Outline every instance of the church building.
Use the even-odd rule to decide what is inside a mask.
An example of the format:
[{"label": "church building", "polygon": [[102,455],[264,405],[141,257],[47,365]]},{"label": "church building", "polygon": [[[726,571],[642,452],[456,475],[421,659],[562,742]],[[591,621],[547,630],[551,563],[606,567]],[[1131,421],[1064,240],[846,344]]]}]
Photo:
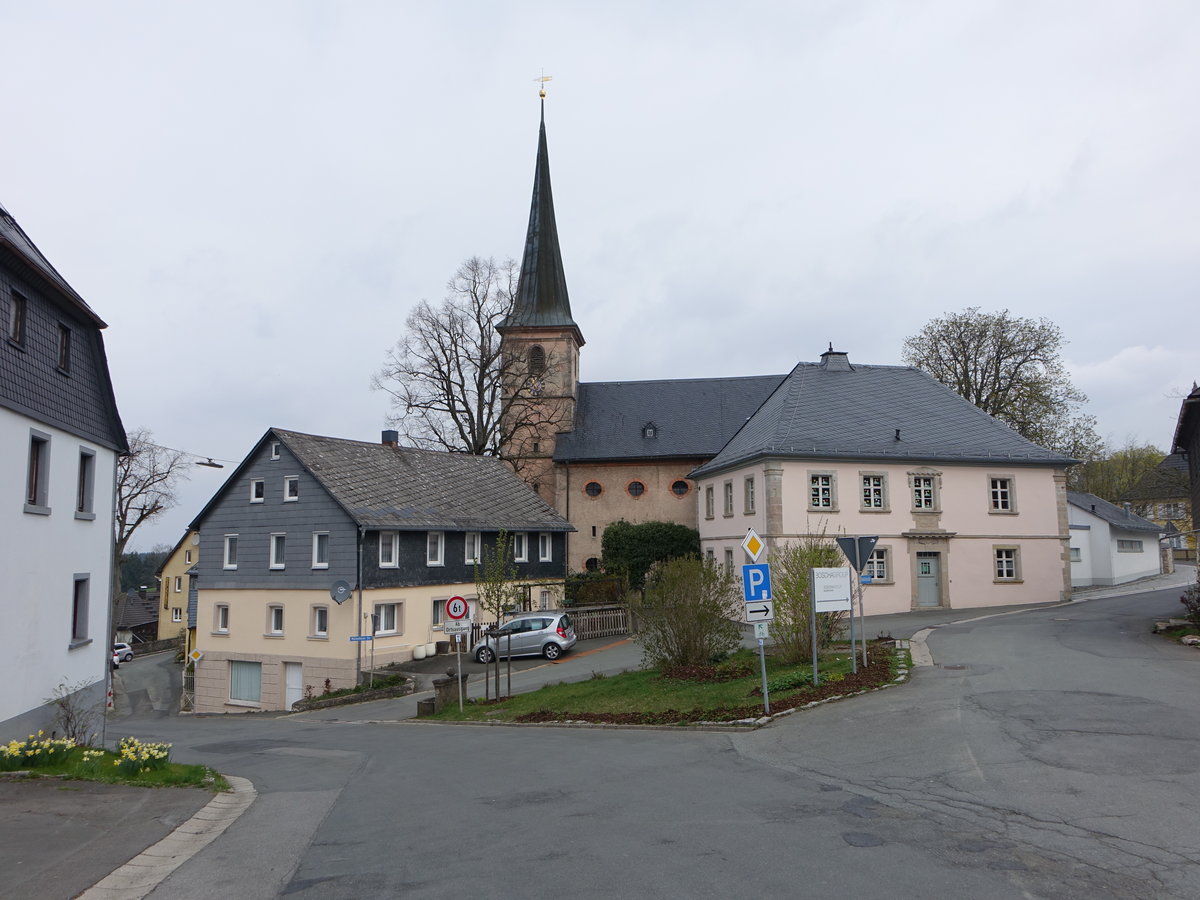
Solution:
[{"label": "church building", "polygon": [[858,364],[830,345],[817,363],[800,362],[789,374],[598,383],[581,380],[582,330],[572,315],[555,220],[543,108],[530,216],[514,309],[499,329],[505,345],[525,360],[537,380],[535,402],[548,413],[510,442],[509,455],[520,474],[575,527],[567,546],[568,566],[575,571],[600,567],[603,529],[614,521],[672,521],[699,529],[703,554],[732,567],[745,561],[739,545],[752,526],[772,549],[810,534],[880,536],[869,566],[868,613],[898,612],[918,607],[965,607],[1057,601],[1070,596],[1066,468],[1076,461],[1033,444],[915,367]]}]

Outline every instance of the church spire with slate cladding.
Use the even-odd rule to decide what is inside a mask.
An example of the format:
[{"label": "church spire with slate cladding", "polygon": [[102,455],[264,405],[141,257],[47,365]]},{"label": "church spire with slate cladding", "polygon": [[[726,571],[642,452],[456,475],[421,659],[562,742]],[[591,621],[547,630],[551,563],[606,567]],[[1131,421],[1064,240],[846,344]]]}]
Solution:
[{"label": "church spire with slate cladding", "polygon": [[514,308],[501,327],[501,331],[513,328],[548,328],[571,331],[578,347],[584,345],[584,339],[572,315],[557,231],[551,184],[546,135],[543,98],[531,209]]}]

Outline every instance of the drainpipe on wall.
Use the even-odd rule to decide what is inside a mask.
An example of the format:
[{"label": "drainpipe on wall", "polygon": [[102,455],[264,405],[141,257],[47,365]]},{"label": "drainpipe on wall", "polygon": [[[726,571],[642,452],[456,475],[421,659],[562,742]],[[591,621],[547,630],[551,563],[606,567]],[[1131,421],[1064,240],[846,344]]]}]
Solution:
[{"label": "drainpipe on wall", "polygon": [[[356,634],[362,635],[363,607],[363,575],[363,546],[365,539],[365,527],[359,525],[359,538],[357,550],[357,617]],[[362,641],[356,641],[356,676],[355,687],[361,682],[362,659]]]}]

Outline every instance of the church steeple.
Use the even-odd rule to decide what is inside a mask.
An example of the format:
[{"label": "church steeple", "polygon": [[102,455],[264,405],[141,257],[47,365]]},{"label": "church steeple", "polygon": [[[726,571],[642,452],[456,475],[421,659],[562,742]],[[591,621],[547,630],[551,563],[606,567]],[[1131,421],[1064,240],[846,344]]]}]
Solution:
[{"label": "church steeple", "polygon": [[584,340],[578,326],[572,317],[564,270],[560,250],[553,203],[545,126],[543,98],[531,209],[515,304],[511,315],[505,319],[499,330],[518,328],[544,328],[571,332],[578,346],[583,346]]}]

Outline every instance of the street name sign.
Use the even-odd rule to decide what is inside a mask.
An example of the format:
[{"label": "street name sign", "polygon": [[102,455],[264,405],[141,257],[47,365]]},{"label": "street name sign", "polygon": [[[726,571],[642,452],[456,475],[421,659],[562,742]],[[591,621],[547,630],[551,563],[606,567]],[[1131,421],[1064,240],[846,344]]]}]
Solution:
[{"label": "street name sign", "polygon": [[349,638],[350,642],[354,642],[373,641],[373,635],[354,635]]}]

